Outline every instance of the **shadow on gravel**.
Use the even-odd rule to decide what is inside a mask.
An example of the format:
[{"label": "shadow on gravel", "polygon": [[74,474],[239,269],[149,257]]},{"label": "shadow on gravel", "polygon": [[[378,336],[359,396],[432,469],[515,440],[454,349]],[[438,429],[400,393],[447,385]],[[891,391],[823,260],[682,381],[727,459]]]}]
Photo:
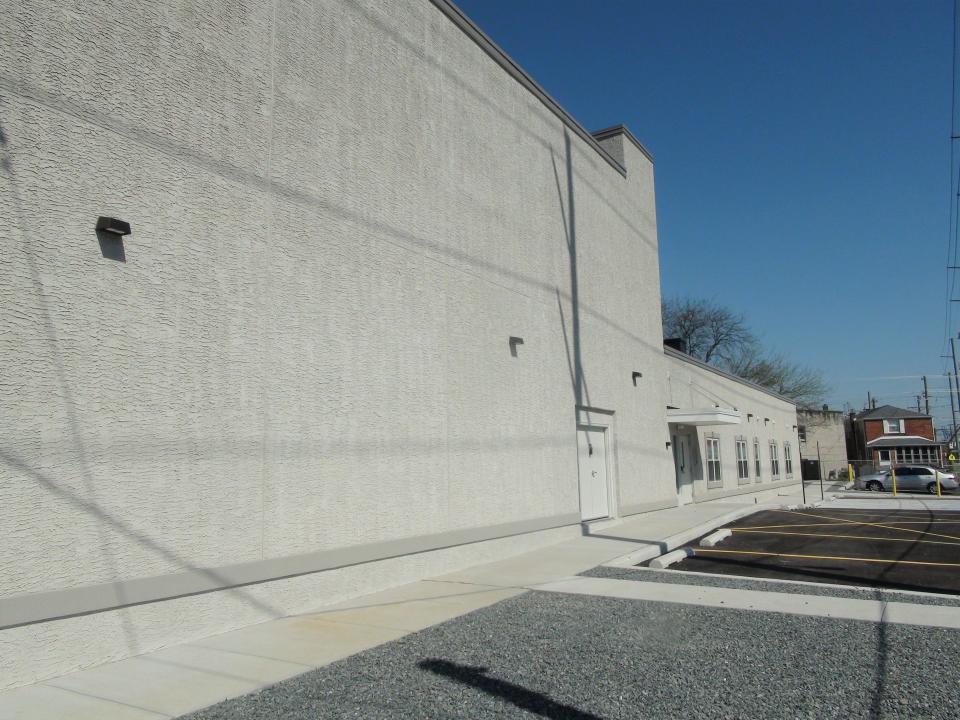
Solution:
[{"label": "shadow on gravel", "polygon": [[556,702],[547,696],[512,683],[489,676],[487,668],[462,665],[449,661],[438,659],[428,659],[417,663],[420,668],[451,679],[459,683],[476,688],[486,693],[503,699],[524,710],[555,720],[603,720],[599,716],[579,710],[573,707]]},{"label": "shadow on gravel", "polygon": [[888,671],[889,649],[888,626],[886,619],[886,602],[879,589],[874,592],[877,600],[883,603],[883,614],[877,628],[877,660],[874,670],[874,685],[870,707],[867,716],[869,720],[880,720],[883,716],[883,703]]}]

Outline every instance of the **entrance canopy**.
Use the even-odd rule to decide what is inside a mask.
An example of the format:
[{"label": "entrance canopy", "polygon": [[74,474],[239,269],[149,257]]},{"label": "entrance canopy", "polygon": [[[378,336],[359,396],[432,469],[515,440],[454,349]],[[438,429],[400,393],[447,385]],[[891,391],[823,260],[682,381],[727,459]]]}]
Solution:
[{"label": "entrance canopy", "polygon": [[733,409],[714,407],[708,408],[667,408],[667,422],[672,423],[695,426],[720,425],[733,425],[742,423],[742,413]]}]

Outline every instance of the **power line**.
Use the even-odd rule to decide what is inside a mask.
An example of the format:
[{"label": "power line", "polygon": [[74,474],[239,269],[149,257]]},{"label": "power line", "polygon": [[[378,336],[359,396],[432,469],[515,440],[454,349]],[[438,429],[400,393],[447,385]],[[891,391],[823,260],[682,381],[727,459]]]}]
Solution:
[{"label": "power line", "polygon": [[[957,24],[959,0],[954,0],[952,31],[951,105],[950,117],[949,190],[948,237],[946,271],[947,275],[944,322],[944,340],[942,351],[946,350],[948,338],[952,336],[952,301],[956,288],[957,244],[957,226],[958,214],[957,197],[960,186],[960,176],[954,184],[956,157],[956,142],[959,138],[956,129],[957,47]],[[942,364],[945,371],[947,367],[945,360]]]}]

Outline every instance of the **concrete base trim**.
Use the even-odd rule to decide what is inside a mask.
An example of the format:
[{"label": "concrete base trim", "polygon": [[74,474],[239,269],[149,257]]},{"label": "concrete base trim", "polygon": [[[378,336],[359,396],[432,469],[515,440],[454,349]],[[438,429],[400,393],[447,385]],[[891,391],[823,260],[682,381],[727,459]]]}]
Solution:
[{"label": "concrete base trim", "polygon": [[549,517],[398,539],[364,545],[334,549],[210,568],[198,568],[183,572],[52,591],[16,595],[0,600],[0,629],[42,622],[260,583],[370,562],[579,524],[579,512]]},{"label": "concrete base trim", "polygon": [[710,491],[702,494],[694,494],[693,502],[697,503],[706,502],[722,498],[746,494],[753,494],[763,492],[768,490],[797,485],[801,485],[801,480],[797,479],[791,479],[772,483],[760,483],[749,486],[744,486],[727,490]]},{"label": "concrete base trim", "polygon": [[667,509],[677,507],[677,501],[675,497],[668,500],[621,506],[621,517]]}]

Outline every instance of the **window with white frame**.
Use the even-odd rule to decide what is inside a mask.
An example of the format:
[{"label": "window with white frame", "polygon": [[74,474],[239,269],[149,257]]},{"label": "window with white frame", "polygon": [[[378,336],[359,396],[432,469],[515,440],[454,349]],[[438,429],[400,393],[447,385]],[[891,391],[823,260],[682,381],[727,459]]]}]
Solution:
[{"label": "window with white frame", "polygon": [[785,474],[788,478],[792,477],[793,473],[792,448],[790,442],[784,442],[784,456]]},{"label": "window with white frame", "polygon": [[738,438],[735,440],[736,446],[736,457],[738,477],[738,481],[749,481],[749,460],[748,456],[747,443],[745,438]]},{"label": "window with white frame", "polygon": [[804,444],[806,441],[806,427],[803,425],[799,425],[797,429],[798,435],[798,439],[800,444]]},{"label": "window with white frame", "polygon": [[722,473],[720,455],[720,443],[719,438],[709,436],[706,440],[706,461],[708,472],[708,484],[722,484]]},{"label": "window with white frame", "polygon": [[771,475],[773,479],[778,478],[780,473],[779,468],[779,457],[778,446],[775,441],[770,441],[769,448],[771,471]]},{"label": "window with white frame", "polygon": [[755,474],[758,483],[761,479],[762,475],[761,468],[761,452],[759,438],[754,438],[754,452]]},{"label": "window with white frame", "polygon": [[884,420],[884,434],[901,434],[904,432],[903,427],[903,419],[895,419],[893,420]]}]

